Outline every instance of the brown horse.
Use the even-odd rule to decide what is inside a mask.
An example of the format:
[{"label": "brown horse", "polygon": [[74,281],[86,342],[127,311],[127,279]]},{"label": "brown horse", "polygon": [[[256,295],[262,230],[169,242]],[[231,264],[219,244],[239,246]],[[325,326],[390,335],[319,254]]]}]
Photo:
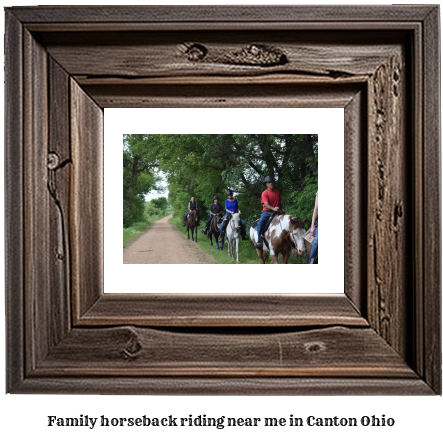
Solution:
[{"label": "brown horse", "polygon": [[[291,248],[296,248],[300,255],[306,252],[303,235],[305,233],[304,226],[306,219],[302,220],[289,215],[276,215],[272,220],[271,224],[264,234],[265,240],[262,249],[255,248],[262,264],[265,263],[265,259],[268,253],[275,264],[278,264],[278,255],[281,253],[283,257],[283,264],[287,264],[291,250]],[[255,246],[258,240],[257,230],[251,227],[250,231],[251,239]]]},{"label": "brown horse", "polygon": [[223,217],[219,215],[216,216],[213,216],[211,221],[210,224],[208,232],[208,236],[210,240],[210,245],[213,246],[212,237],[213,235],[215,239],[216,248],[218,251],[219,247],[220,227],[223,220]]},{"label": "brown horse", "polygon": [[192,239],[193,242],[194,240],[194,230],[195,228],[196,232],[195,242],[197,242],[197,234],[198,218],[198,214],[196,210],[191,210],[188,214],[187,218],[185,223],[186,223],[188,235],[188,239],[190,239],[189,232],[190,228],[191,229]]}]

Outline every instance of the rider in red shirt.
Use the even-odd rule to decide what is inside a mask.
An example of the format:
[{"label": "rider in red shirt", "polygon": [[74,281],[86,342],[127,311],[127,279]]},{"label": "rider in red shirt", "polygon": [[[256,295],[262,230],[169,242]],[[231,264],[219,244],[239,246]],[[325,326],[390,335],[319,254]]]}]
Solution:
[{"label": "rider in red shirt", "polygon": [[263,240],[261,234],[262,229],[269,217],[272,212],[280,210],[284,213],[285,212],[281,205],[282,198],[278,190],[274,188],[275,182],[274,178],[270,176],[267,176],[264,181],[264,184],[267,188],[262,194],[261,200],[263,205],[263,211],[259,222],[257,228],[258,241],[256,245],[257,248],[262,249],[263,245]]},{"label": "rider in red shirt", "polygon": [[[263,206],[263,211],[276,211],[273,209],[277,208],[280,208],[280,204],[282,200],[280,193],[277,189],[266,189],[262,194],[261,198]],[[270,186],[274,184],[273,180],[270,185]]]}]

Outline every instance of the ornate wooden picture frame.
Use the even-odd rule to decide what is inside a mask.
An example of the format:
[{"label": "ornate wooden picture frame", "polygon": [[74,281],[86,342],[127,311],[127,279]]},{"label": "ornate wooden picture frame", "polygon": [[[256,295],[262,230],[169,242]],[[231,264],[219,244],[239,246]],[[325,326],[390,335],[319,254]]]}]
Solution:
[{"label": "ornate wooden picture frame", "polygon": [[[441,394],[440,175],[440,135],[439,6],[307,7],[47,7],[6,8],[6,187],[7,393],[279,394]],[[209,295],[103,294],[103,111],[104,107],[342,107],[345,114],[345,295]]]}]

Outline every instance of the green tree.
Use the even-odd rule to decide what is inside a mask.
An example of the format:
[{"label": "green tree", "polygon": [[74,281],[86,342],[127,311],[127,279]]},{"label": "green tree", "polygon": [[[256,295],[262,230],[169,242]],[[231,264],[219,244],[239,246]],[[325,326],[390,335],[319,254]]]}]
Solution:
[{"label": "green tree", "polygon": [[144,196],[152,190],[156,188],[156,184],[160,179],[156,172],[158,165],[158,158],[159,140],[158,136],[143,134],[130,134],[124,135],[123,142],[123,223],[124,227],[129,227],[135,222],[143,220],[143,216],[145,204]]},{"label": "green tree", "polygon": [[312,211],[315,197],[308,202],[313,187],[318,185],[317,158],[318,137],[313,134],[206,134],[204,135],[162,135],[162,151],[160,157],[160,165],[167,176],[169,187],[169,198],[175,210],[184,212],[191,196],[195,196],[200,202],[199,208],[204,211],[212,202],[213,195],[218,195],[223,201],[226,189],[231,188],[238,198],[243,217],[249,222],[258,217],[262,211],[261,194],[264,189],[262,182],[266,175],[272,175],[276,180],[276,187],[281,191],[288,213],[302,217],[307,209],[306,205],[310,202]]},{"label": "green tree", "polygon": [[155,199],[151,200],[151,202],[155,208],[157,208],[161,210],[161,211],[165,211],[168,204],[168,202],[167,198],[163,197],[162,197]]},{"label": "green tree", "polygon": [[282,194],[284,206],[289,214],[303,218],[312,215],[318,183],[318,137],[314,134],[186,134],[180,135],[165,134],[151,136],[143,135],[137,145],[145,145],[139,149],[144,151],[149,148],[150,157],[148,161],[165,174],[169,191],[168,200],[177,214],[184,214],[191,197],[195,197],[203,218],[206,214],[214,195],[218,195],[222,204],[228,188],[233,190],[238,200],[242,214],[248,225],[262,213],[261,194],[264,190],[263,181],[266,175],[272,175],[276,181],[276,187]]}]

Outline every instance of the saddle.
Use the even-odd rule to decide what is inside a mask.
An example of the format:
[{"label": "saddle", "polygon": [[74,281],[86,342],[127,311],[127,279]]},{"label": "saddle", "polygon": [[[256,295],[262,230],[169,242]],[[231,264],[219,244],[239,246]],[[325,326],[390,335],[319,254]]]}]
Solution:
[{"label": "saddle", "polygon": [[[281,214],[279,211],[277,212],[272,212],[265,224],[263,228],[260,236],[258,236],[258,240],[260,240],[260,237],[262,236],[263,237],[263,241],[269,249],[269,243],[265,237],[265,233],[269,227],[273,219],[276,215]],[[257,220],[252,224],[252,228],[256,230],[258,226],[259,220]]]},{"label": "saddle", "polygon": [[[278,214],[280,214],[277,212],[273,212],[269,217],[264,226],[262,229],[262,237],[269,227],[274,217]],[[256,230],[257,230],[259,219],[252,224],[252,228]],[[258,236],[259,238],[261,237],[259,236]]]}]

